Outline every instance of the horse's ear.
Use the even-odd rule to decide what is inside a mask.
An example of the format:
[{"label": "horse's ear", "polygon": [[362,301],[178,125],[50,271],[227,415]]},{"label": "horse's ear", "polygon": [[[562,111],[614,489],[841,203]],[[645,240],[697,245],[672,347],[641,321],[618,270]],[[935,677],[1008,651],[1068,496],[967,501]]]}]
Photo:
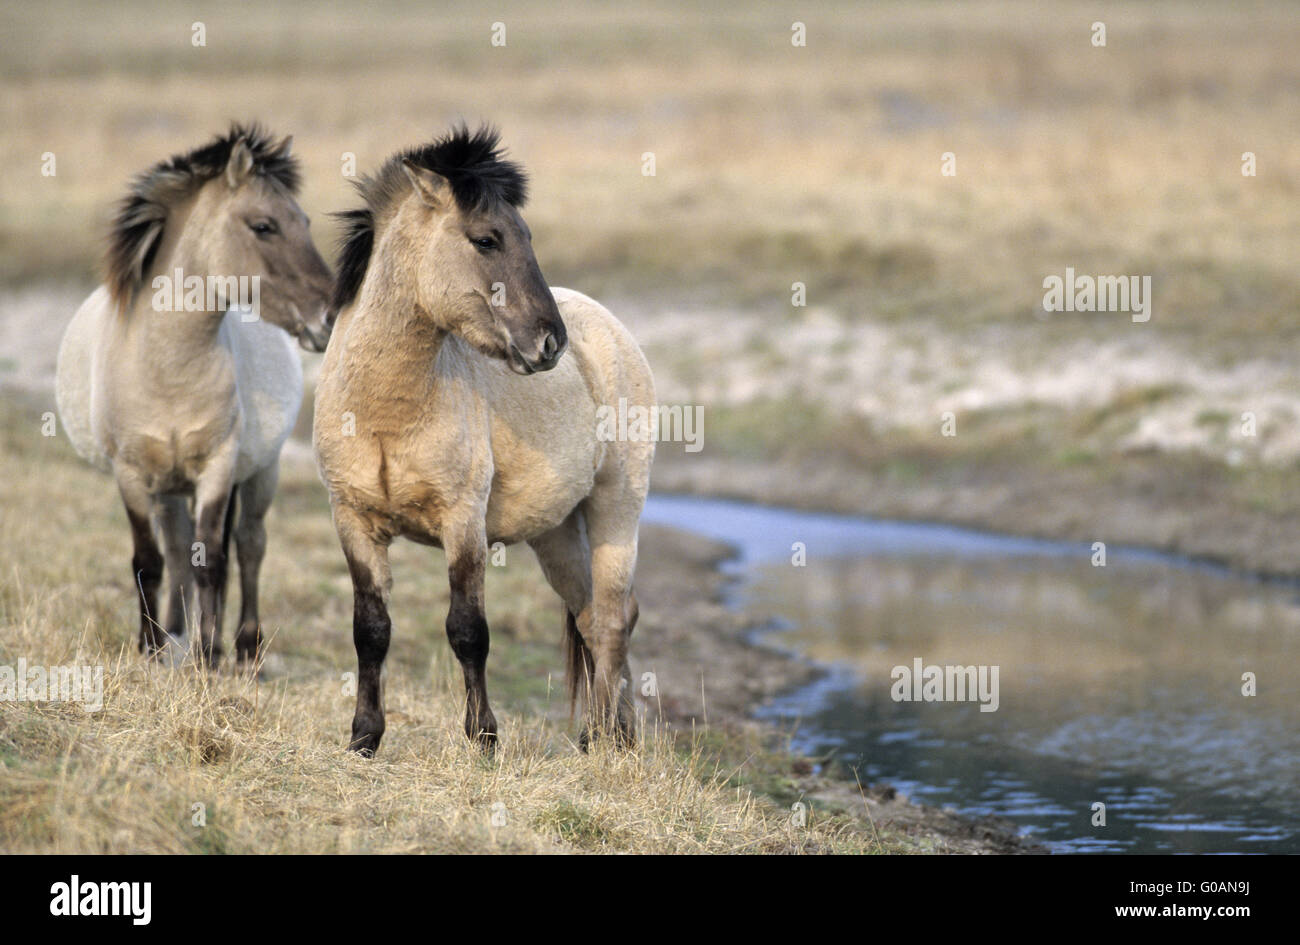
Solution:
[{"label": "horse's ear", "polygon": [[402,163],[403,169],[420,199],[427,205],[435,209],[445,209],[448,204],[451,191],[450,185],[445,177],[429,169],[416,164],[408,158],[403,158]]},{"label": "horse's ear", "polygon": [[281,158],[286,158],[290,157],[292,151],[292,147],[294,139],[292,133],[285,136],[282,140],[276,147],[274,153]]},{"label": "horse's ear", "polygon": [[252,153],[244,137],[240,137],[232,147],[229,160],[225,169],[225,175],[230,188],[234,189],[240,186],[252,172],[254,161]]}]

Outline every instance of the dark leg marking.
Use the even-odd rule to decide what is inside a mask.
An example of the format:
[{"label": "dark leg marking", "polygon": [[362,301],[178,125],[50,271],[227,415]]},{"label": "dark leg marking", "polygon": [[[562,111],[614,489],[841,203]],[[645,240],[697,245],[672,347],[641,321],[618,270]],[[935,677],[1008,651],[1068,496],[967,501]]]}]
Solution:
[{"label": "dark leg marking", "polygon": [[138,649],[152,655],[165,644],[167,636],[157,622],[157,595],[163,572],[163,558],[152,531],[149,518],[137,514],[127,507],[127,513],[132,533],[133,545],[132,569],[133,583],[139,595],[140,617],[140,631]]},{"label": "dark leg marking", "polygon": [[465,731],[468,738],[477,742],[488,753],[495,751],[498,732],[496,719],[490,707],[486,686],[485,671],[489,647],[489,631],[482,605],[482,562],[463,558],[451,564],[449,571],[451,590],[451,602],[446,623],[446,631],[450,645],[462,667],[466,689]]},{"label": "dark leg marking", "polygon": [[198,588],[200,641],[205,660],[211,669],[219,664],[222,651],[221,642],[221,599],[227,579],[227,565],[223,534],[221,527],[225,519],[226,503],[212,503],[198,510],[196,533],[197,540],[202,544],[205,564],[195,567],[196,584]]},{"label": "dark leg marking", "polygon": [[388,650],[391,636],[391,621],[380,589],[376,586],[369,569],[363,565],[348,561],[354,587],[354,642],[358,659],[357,703],[352,726],[352,736],[349,748],[365,757],[373,757],[378,748],[385,729],[381,684],[382,666]]}]

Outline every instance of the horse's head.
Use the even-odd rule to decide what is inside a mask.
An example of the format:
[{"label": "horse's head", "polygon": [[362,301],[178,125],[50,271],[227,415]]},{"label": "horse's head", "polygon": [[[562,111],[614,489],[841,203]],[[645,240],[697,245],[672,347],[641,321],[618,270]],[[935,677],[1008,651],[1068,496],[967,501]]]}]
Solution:
[{"label": "horse's head", "polygon": [[295,199],[299,176],[297,162],[291,155],[291,137],[274,142],[259,128],[234,125],[228,133],[195,150],[162,161],[137,178],[114,219],[107,260],[107,284],[118,306],[124,310],[142,287],[149,272],[164,266],[195,270],[183,274],[207,279],[212,288],[204,294],[204,305],[221,309],[254,304],[260,317],[286,330],[310,350],[322,351],[330,333],[324,318],[333,277],[310,237],[307,219]]},{"label": "horse's head", "polygon": [[442,329],[456,334],[487,355],[503,359],[518,374],[531,374],[555,367],[567,346],[566,329],[553,296],[532,250],[531,234],[518,209],[524,199],[526,182],[518,166],[499,157],[496,133],[485,127],[472,135],[462,127],[435,144],[400,155],[386,169],[397,192],[389,248],[404,265],[411,267],[417,304]]},{"label": "horse's head", "polygon": [[[257,279],[258,316],[292,334],[307,350],[324,351],[330,333],[324,318],[333,283],[332,275],[310,236],[309,220],[296,201],[292,189],[274,175],[261,173],[247,141],[241,137],[232,147],[226,168],[200,190],[192,219],[204,221],[197,238],[204,244],[200,251],[210,272],[230,276],[246,276]],[[287,138],[279,144],[272,157],[287,158],[292,139]]]}]

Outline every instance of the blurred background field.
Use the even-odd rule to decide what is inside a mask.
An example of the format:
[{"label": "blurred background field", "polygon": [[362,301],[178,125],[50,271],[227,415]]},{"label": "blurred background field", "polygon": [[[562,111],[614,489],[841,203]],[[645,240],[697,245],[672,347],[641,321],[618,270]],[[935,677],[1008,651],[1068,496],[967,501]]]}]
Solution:
[{"label": "blurred background field", "polygon": [[[705,451],[661,450],[660,486],[1084,537],[1092,534],[1188,550],[1274,571],[1300,569],[1300,507],[1287,486],[1300,458],[1300,376],[1290,355],[1300,310],[1300,152],[1294,145],[1300,101],[1300,15],[1290,3],[879,3],[755,4],[733,9],[659,2],[625,9],[580,1],[561,5],[394,4],[204,5],[201,14],[162,4],[4,6],[0,205],[0,380],[46,393],[57,332],[95,276],[103,225],[129,175],[241,118],[293,132],[306,169],[304,203],[328,256],[337,233],[327,213],[352,204],[344,154],[364,173],[396,148],[429,138],[455,119],[494,121],[535,180],[528,216],[547,277],[600,297],[631,325],[650,353],[664,401],[706,406]],[[1069,266],[1081,273],[1151,275],[1154,317],[1144,325],[1115,313],[1043,313],[1042,279]],[[943,412],[957,415],[957,437],[938,436]],[[1242,413],[1256,415],[1259,436],[1240,436]],[[40,176],[43,153],[56,155],[57,177]],[[956,177],[939,173],[942,153],[956,154]],[[1258,176],[1241,175],[1244,151],[1256,154]],[[791,305],[792,283],[806,284],[807,306]],[[805,23],[807,47],[791,45],[794,21]],[[1106,47],[1092,46],[1094,21],[1106,23]],[[192,23],[202,19],[207,46],[192,46]],[[505,47],[491,46],[493,23],[505,24]],[[642,176],[644,152],[654,152],[656,176]]]}]

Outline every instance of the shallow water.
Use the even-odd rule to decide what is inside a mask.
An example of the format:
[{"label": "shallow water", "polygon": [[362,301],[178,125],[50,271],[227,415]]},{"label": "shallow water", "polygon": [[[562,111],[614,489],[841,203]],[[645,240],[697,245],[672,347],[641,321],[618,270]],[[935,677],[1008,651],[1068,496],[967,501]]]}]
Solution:
[{"label": "shallow water", "polygon": [[[643,519],[693,531],[737,546],[735,604],[779,618],[762,642],[781,645],[828,668],[822,679],[772,701],[759,714],[796,732],[796,748],[816,756],[831,752],[858,769],[864,782],[886,781],[920,802],[1010,818],[1036,838],[1061,851],[1262,853],[1300,850],[1300,584],[1242,577],[1215,567],[1149,551],[1108,548],[1105,567],[1094,567],[1090,545],[1022,539],[942,526],[804,513],[719,500],[654,495]],[[895,701],[891,670],[924,664],[997,667],[997,709],[982,713],[978,701]],[[1244,697],[1242,675],[1254,672],[1258,694]],[[1105,803],[1106,826],[1092,825],[1096,802]],[[797,541],[807,549],[804,566],[791,563]]]}]

